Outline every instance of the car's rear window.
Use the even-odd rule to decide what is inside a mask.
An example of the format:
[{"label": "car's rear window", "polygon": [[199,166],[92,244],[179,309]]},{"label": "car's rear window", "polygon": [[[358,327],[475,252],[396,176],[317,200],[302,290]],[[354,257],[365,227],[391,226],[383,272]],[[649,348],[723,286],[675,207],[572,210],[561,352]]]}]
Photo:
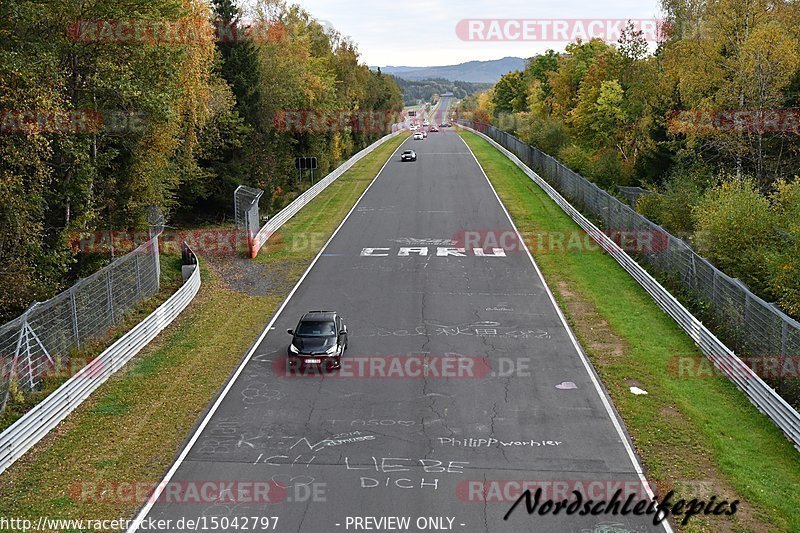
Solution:
[{"label": "car's rear window", "polygon": [[336,334],[335,325],[333,321],[310,321],[301,321],[296,331],[297,336],[331,336]]}]

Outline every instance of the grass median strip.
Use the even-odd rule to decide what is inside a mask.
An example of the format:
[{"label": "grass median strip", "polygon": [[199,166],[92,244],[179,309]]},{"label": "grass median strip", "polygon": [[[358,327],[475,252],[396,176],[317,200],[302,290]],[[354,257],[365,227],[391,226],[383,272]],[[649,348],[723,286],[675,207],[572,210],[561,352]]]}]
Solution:
[{"label": "grass median strip", "polygon": [[[405,134],[386,142],[332,184],[281,229],[262,251],[257,263],[241,258],[201,256],[203,287],[188,309],[124,369],[106,383],[72,415],[0,477],[0,516],[35,519],[39,516],[98,520],[132,516],[143,502],[136,494],[137,483],[144,487],[159,482],[201,414],[324,243],[404,138]],[[252,276],[259,276],[263,291],[248,291]],[[232,275],[232,279],[222,279],[220,272]],[[304,247],[286,245],[305,241]],[[311,232],[320,240],[308,239]]]},{"label": "grass median strip", "polygon": [[[679,357],[702,358],[702,354],[675,322],[658,307],[649,295],[608,255],[591,246],[555,246],[559,243],[584,242],[580,228],[535,184],[515,164],[479,136],[465,132],[460,133],[479,160],[520,231],[525,236],[532,235],[535,242],[526,241],[556,297],[609,392],[628,429],[649,478],[663,494],[675,489],[677,498],[741,499],[740,509],[734,517],[695,516],[684,529],[691,531],[743,530],[800,531],[800,456],[779,430],[764,416],[724,376],[682,375],[676,370]],[[632,385],[648,391],[647,395],[635,395],[630,392]]]}]

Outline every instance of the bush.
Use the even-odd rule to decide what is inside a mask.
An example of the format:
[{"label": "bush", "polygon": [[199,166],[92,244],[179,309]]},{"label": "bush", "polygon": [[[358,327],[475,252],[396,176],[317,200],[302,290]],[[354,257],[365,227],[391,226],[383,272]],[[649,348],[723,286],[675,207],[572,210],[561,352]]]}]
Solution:
[{"label": "bush", "polygon": [[630,183],[632,179],[632,170],[624,165],[616,153],[612,150],[602,150],[595,154],[584,148],[575,144],[571,144],[558,151],[558,159],[569,168],[595,183],[599,186],[608,189],[616,185],[624,185]]},{"label": "bush", "polygon": [[768,199],[760,193],[751,179],[732,178],[725,181],[707,191],[692,211],[697,230],[695,240],[699,252],[728,274],[739,278],[754,290],[769,296],[771,291],[769,259],[778,254],[780,245],[776,228],[779,224],[779,218],[771,207]]},{"label": "bush", "polygon": [[526,114],[522,113],[515,113],[513,114],[507,113],[500,114],[492,120],[492,125],[514,136],[519,136],[518,131],[518,126],[519,124],[528,122]]},{"label": "bush", "polygon": [[571,144],[562,148],[558,153],[557,158],[565,165],[574,171],[582,175],[587,176],[588,171],[592,170],[593,164],[591,154],[589,151],[575,144]]},{"label": "bush", "polygon": [[654,192],[652,193],[639,196],[636,202],[636,211],[645,217],[654,222],[665,227],[667,229],[662,219],[664,196],[658,192]]},{"label": "bush", "polygon": [[778,182],[773,198],[774,206],[782,232],[780,246],[772,261],[771,291],[775,294],[780,307],[788,313],[796,317],[800,317],[800,181],[796,180],[792,183]]},{"label": "bush", "polygon": [[681,166],[675,168],[670,175],[663,190],[657,193],[640,197],[637,203],[637,210],[643,215],[656,222],[675,235],[686,240],[691,240],[695,229],[694,219],[692,215],[692,208],[699,203],[708,184],[710,176],[708,170],[702,167],[692,167],[688,168]]},{"label": "bush", "polygon": [[550,117],[546,117],[530,116],[527,120],[521,121],[519,132],[519,136],[523,141],[536,147],[550,155],[558,154],[563,147],[567,146],[570,142],[570,138],[568,130],[564,122],[556,118]]},{"label": "bush", "polygon": [[610,189],[617,185],[628,185],[632,183],[632,170],[624,165],[616,151],[608,148],[597,153],[593,159],[591,166],[586,177],[590,178],[599,186],[603,188]]},{"label": "bush", "polygon": [[472,120],[476,122],[483,123],[491,123],[492,116],[490,114],[487,110],[480,108],[474,111],[472,115]]}]

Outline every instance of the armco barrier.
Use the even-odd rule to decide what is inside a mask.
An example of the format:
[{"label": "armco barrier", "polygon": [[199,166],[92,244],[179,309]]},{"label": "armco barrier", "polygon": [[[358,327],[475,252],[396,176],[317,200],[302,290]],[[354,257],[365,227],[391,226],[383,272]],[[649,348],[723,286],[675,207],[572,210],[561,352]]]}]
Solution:
[{"label": "armco barrier", "polygon": [[250,249],[251,257],[255,258],[262,247],[273,234],[302,208],[357,162],[387,141],[401,134],[406,130],[400,129],[380,139],[357,153],[313,186],[308,189],[282,210],[271,218],[256,234],[250,241]]},{"label": "armco barrier", "polygon": [[668,291],[609,237],[586,218],[546,181],[522,162],[518,157],[488,136],[466,125],[466,121],[459,121],[460,126],[484,138],[511,160],[527,175],[638,282],[652,297],[664,311],[668,314],[680,325],[715,366],[726,373],[729,378],[750,400],[758,409],[772,420],[800,451],[800,414],[769,386],[694,316]]},{"label": "armco barrier", "polygon": [[199,266],[196,258],[191,250],[184,247],[185,262],[194,265],[192,273],[181,287],[166,301],[141,322],[130,330],[92,361],[8,428],[0,434],[0,474],[4,471],[64,419],[93,392],[143,348],[164,329],[187,307],[199,290],[201,283]]}]

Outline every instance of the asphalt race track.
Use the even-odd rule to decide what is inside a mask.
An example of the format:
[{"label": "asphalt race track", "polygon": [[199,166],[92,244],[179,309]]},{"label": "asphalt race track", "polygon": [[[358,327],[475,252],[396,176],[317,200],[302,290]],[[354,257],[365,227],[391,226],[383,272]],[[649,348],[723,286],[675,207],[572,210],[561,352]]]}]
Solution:
[{"label": "asphalt race track", "polygon": [[[346,531],[657,531],[650,516],[528,515],[523,502],[506,521],[502,518],[519,495],[521,480],[533,489],[543,486],[543,499],[567,497],[574,488],[597,500],[610,499],[615,489],[636,490],[636,501],[645,496],[628,441],[525,250],[517,242],[510,220],[466,144],[447,128],[423,141],[406,140],[401,149],[415,148],[419,161],[401,163],[396,152],[314,263],[232,383],[174,471],[159,501],[144,510],[147,519],[199,519],[208,525],[239,516],[238,530],[327,532]],[[311,376],[286,375],[283,360],[291,337],[286,333],[307,310],[337,310],[345,319],[350,333],[343,371]],[[233,482],[241,497],[199,502],[167,495],[172,488],[219,481]],[[267,485],[269,496],[253,497],[243,488],[254,482]],[[277,524],[254,528],[253,517],[277,517]],[[390,516],[409,521],[408,526],[386,521]]]}]

